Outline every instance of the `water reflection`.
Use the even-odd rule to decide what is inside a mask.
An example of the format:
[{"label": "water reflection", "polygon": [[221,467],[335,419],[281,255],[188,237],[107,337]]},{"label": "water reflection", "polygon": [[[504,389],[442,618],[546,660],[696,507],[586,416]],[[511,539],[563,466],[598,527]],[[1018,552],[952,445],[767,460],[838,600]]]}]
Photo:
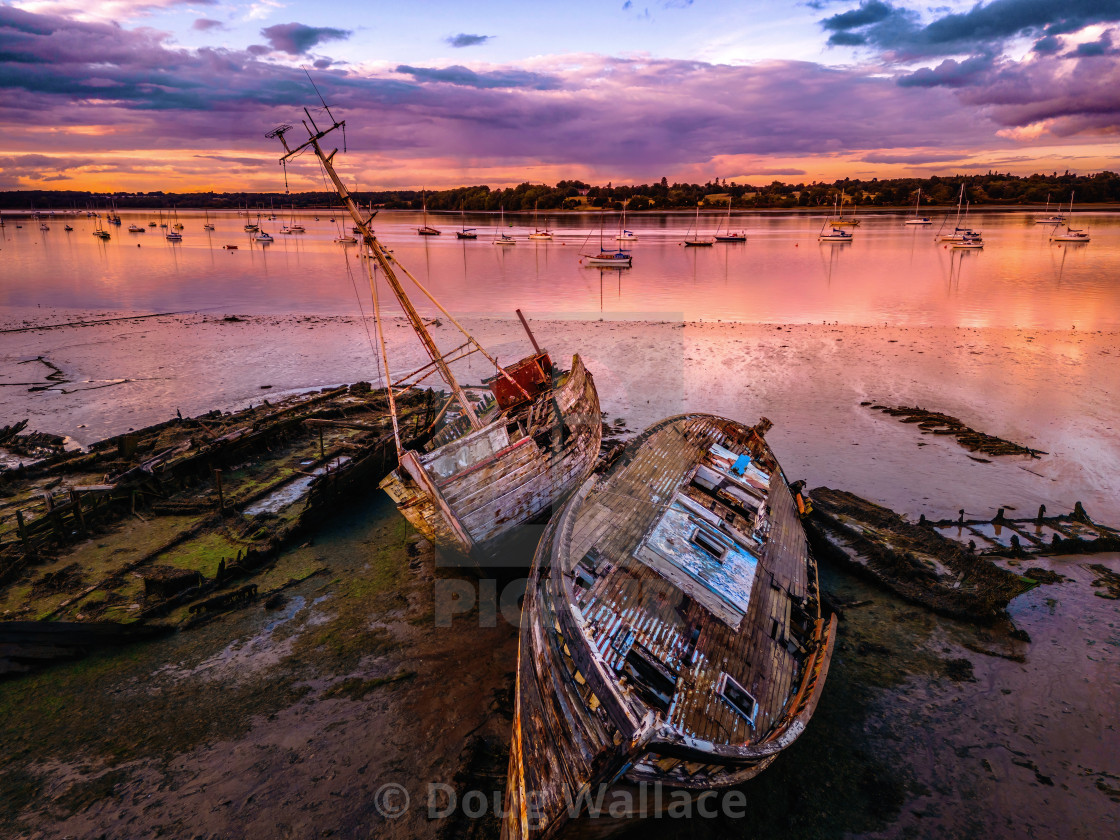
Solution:
[{"label": "water reflection", "polygon": [[[1025,215],[1008,213],[973,214],[972,222],[984,230],[986,246],[982,252],[960,252],[935,241],[930,229],[903,225],[904,213],[867,217],[843,249],[815,239],[823,216],[743,216],[734,221],[748,232],[747,243],[719,243],[710,249],[683,248],[678,244],[695,217],[687,213],[628,218],[635,262],[624,285],[616,278],[614,294],[603,294],[579,262],[580,243],[598,234],[599,217],[587,215],[550,216],[553,241],[528,241],[532,220],[507,216],[505,229],[489,214],[429,216],[443,237],[417,237],[415,214],[381,211],[377,233],[405,265],[452,310],[464,313],[506,313],[516,304],[542,318],[598,308],[607,316],[626,317],[630,311],[684,313],[686,318],[796,323],[834,321],[839,323],[1104,328],[1120,327],[1120,287],[1111,280],[1120,270],[1120,213],[1083,213],[1093,232],[1092,243],[1055,243]],[[0,236],[4,268],[0,304],[156,311],[211,309],[253,313],[355,314],[355,303],[346,276],[347,246],[336,241],[349,227],[344,217],[322,213],[294,214],[308,232],[281,236],[265,246],[244,230],[245,217],[229,212],[209,212],[214,231],[203,229],[204,213],[179,210],[183,242],[166,242],[163,229],[146,227],[152,211],[124,211],[108,242],[92,236],[96,219],[66,218],[75,229],[67,234],[57,216],[49,232],[8,215]],[[516,247],[494,248],[491,236],[462,241],[452,235],[461,225],[516,236]],[[143,236],[127,231],[133,222],[146,228]]]},{"label": "water reflection", "polygon": [[622,275],[627,269],[622,268],[598,267],[599,279],[599,308],[600,312],[605,312],[604,299],[604,290],[608,283],[612,285],[617,281],[617,297],[622,298]]}]

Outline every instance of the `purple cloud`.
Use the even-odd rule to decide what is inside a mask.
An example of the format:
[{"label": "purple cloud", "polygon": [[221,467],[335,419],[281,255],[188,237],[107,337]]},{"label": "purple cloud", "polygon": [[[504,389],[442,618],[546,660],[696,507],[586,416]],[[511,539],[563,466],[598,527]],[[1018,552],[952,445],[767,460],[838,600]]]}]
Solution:
[{"label": "purple cloud", "polygon": [[896,10],[886,3],[875,0],[865,0],[859,7],[833,16],[821,22],[824,29],[836,32],[846,31],[880,22],[896,14]]},{"label": "purple cloud", "polygon": [[214,29],[220,29],[224,28],[223,22],[212,19],[200,18],[195,20],[192,26],[192,29],[200,31],[208,31]]},{"label": "purple cloud", "polygon": [[[605,172],[638,181],[726,161],[744,171],[757,163],[756,175],[801,176],[803,166],[774,168],[794,157],[861,154],[872,163],[874,156],[912,154],[907,150],[1019,147],[996,130],[1031,127],[1042,121],[1063,136],[1120,132],[1120,58],[1108,54],[1056,59],[1037,55],[1019,64],[1003,59],[952,59],[904,83],[854,67],[831,68],[810,62],[771,61],[735,66],[692,61],[582,57],[577,64],[564,59],[532,72],[516,67],[400,67],[384,75],[360,73],[332,63],[315,76],[327,99],[348,122],[350,149],[400,161],[400,173],[364,172],[362,181],[408,176],[410,161],[438,161],[449,170],[505,166],[512,174],[532,165]],[[54,176],[61,158],[139,150],[180,150],[178,161],[204,172],[218,160],[233,167],[249,167],[251,158],[272,159],[276,150],[262,137],[272,126],[297,119],[300,106],[318,101],[301,70],[271,59],[271,47],[185,49],[152,30],[77,21],[0,6],[0,124],[9,148],[36,148],[50,161],[13,160],[4,166],[4,184],[14,171]],[[161,166],[151,166],[152,189],[160,188]],[[131,172],[147,171],[131,160]]]},{"label": "purple cloud", "polygon": [[1095,24],[1120,22],[1120,0],[1064,0],[1060,4],[1039,0],[994,0],[986,4],[978,3],[966,12],[943,14],[924,25],[916,12],[878,0],[866,0],[855,9],[821,20],[822,28],[833,33],[828,42],[834,45],[865,45],[877,48],[898,59],[977,52],[991,52],[1010,39],[1022,36],[1033,37],[1051,36],[1075,32]]},{"label": "purple cloud", "polygon": [[748,167],[749,171],[745,174],[760,176],[803,176],[807,174],[805,170],[794,168],[760,168]]},{"label": "purple cloud", "polygon": [[981,55],[959,62],[953,59],[947,59],[934,68],[922,68],[910,74],[899,77],[896,82],[902,87],[961,87],[974,84],[982,77],[986,77],[995,62],[992,56]]},{"label": "purple cloud", "polygon": [[422,82],[437,82],[460,86],[479,88],[528,88],[536,90],[553,90],[559,88],[559,82],[556,78],[526,71],[513,70],[497,72],[479,73],[459,65],[442,68],[424,68],[401,65],[396,68],[397,73],[409,75]]},{"label": "purple cloud", "polygon": [[284,24],[279,24],[262,29],[261,33],[274,50],[294,55],[305,54],[320,43],[330,40],[344,40],[350,37],[353,31],[327,27],[314,27],[295,22]]},{"label": "purple cloud", "polygon": [[1036,52],[1042,54],[1053,54],[1061,51],[1064,45],[1062,39],[1052,35],[1047,35],[1035,42],[1032,49]]},{"label": "purple cloud", "polygon": [[1072,51],[1072,55],[1078,57],[1087,57],[1108,55],[1114,52],[1111,35],[1109,31],[1104,31],[1097,41],[1078,44],[1076,48]]},{"label": "purple cloud", "polygon": [[260,166],[266,163],[271,164],[275,162],[270,159],[247,157],[242,157],[218,154],[194,154],[193,158],[213,160],[225,163],[231,163],[244,166]]},{"label": "purple cloud", "polygon": [[861,156],[860,160],[870,163],[885,164],[918,165],[925,165],[958,160],[968,153],[913,153],[903,154],[872,153]]},{"label": "purple cloud", "polygon": [[495,36],[474,34],[459,33],[445,39],[450,46],[457,48],[462,48],[480,45],[490,40]]}]

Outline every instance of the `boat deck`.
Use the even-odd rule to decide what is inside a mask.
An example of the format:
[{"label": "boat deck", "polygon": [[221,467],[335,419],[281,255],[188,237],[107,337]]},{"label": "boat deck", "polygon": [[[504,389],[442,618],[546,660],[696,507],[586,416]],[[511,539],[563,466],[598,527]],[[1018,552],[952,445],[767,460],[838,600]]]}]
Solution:
[{"label": "boat deck", "polygon": [[[590,491],[576,512],[569,543],[556,554],[570,565],[564,571],[583,584],[575,588],[589,643],[614,672],[633,677],[634,651],[661,671],[664,691],[660,712],[681,734],[717,743],[743,744],[763,742],[780,718],[797,686],[804,651],[801,643],[811,635],[813,622],[803,608],[809,592],[807,544],[794,501],[766,444],[743,425],[711,416],[688,416],[670,419],[647,431],[617,466]],[[676,583],[665,576],[675,569],[651,561],[646,547],[670,512],[684,504],[689,522],[715,508],[712,521],[729,524],[746,549],[742,553],[744,568],[753,569],[753,578],[727,584],[724,598],[710,568],[694,579],[678,574]],[[699,464],[716,444],[736,455],[750,454],[759,508],[751,522],[690,482]],[[724,673],[745,688],[758,704],[753,723],[720,696],[720,679]],[[648,697],[631,690],[627,699],[639,719],[650,708]],[[719,605],[737,598],[746,603],[745,615]],[[679,549],[681,531],[666,541]],[[713,561],[716,577],[725,570]]]}]

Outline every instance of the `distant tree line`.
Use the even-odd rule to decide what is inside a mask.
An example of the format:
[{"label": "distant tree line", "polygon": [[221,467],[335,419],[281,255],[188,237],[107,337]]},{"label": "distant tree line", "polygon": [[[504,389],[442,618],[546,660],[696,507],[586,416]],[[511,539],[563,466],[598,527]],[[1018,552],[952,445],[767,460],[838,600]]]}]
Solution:
[{"label": "distant tree line", "polygon": [[[914,204],[920,188],[923,205],[955,205],[963,182],[967,199],[973,205],[1010,205],[1066,202],[1074,192],[1078,203],[1120,203],[1120,174],[1108,171],[1085,175],[1067,173],[1035,174],[1027,177],[991,172],[987,174],[863,180],[847,178],[830,183],[821,182],[789,184],[778,181],[762,186],[717,179],[704,184],[669,184],[665,177],[655,184],[594,186],[577,180],[562,180],[554,186],[526,183],[504,189],[485,186],[468,186],[436,191],[403,190],[355,192],[355,197],[361,204],[392,209],[420,209],[426,204],[431,211],[543,211],[601,209],[639,211],[690,208],[698,205],[741,208],[804,208],[832,206],[842,194],[845,205],[897,207]],[[339,205],[336,195],[327,192],[279,193],[164,193],[95,193],[79,191],[0,191],[0,209],[78,210],[103,209],[113,203],[117,208],[166,209],[180,207],[215,209],[326,208]]]}]

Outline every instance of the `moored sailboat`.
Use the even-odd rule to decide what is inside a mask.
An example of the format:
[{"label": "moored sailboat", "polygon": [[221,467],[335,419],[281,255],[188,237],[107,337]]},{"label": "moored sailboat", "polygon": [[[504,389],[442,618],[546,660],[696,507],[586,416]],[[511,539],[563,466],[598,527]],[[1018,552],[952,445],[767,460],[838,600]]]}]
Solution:
[{"label": "moored sailboat", "polygon": [[502,231],[494,241],[493,239],[493,244],[501,246],[511,246],[516,244],[516,239],[511,235],[505,232],[504,213],[504,206],[500,206],[500,220],[499,227]]},{"label": "moored sailboat", "polygon": [[1035,221],[1036,224],[1056,225],[1065,223],[1066,219],[1060,213],[1052,215],[1049,214],[1049,205],[1050,195],[1048,192],[1046,200],[1046,206],[1044,211],[1047,215],[1041,218],[1037,218]]},{"label": "moored sailboat", "polygon": [[626,216],[629,200],[623,203],[621,222],[620,220],[620,233],[614,238],[618,241],[635,241],[639,238],[634,232],[626,228]]},{"label": "moored sailboat", "polygon": [[714,235],[715,240],[719,242],[746,242],[747,236],[746,231],[740,231],[736,232],[731,230],[731,208],[732,200],[729,196],[728,201],[727,230],[722,233],[717,229]]},{"label": "moored sailboat", "polygon": [[422,197],[423,206],[424,222],[422,226],[417,228],[418,235],[425,236],[436,236],[441,235],[441,231],[428,225],[427,220],[426,195]]},{"label": "moored sailboat", "polygon": [[465,225],[465,200],[461,205],[461,209],[460,213],[461,217],[461,229],[455,233],[458,240],[476,240],[478,234],[474,228],[467,228]]},{"label": "moored sailboat", "polygon": [[544,229],[537,227],[537,204],[535,202],[533,218],[534,232],[528,235],[528,240],[543,241],[551,241],[553,238],[553,233],[548,229],[547,222]]},{"label": "moored sailboat", "polygon": [[713,240],[701,238],[699,231],[699,217],[700,201],[697,202],[695,227],[696,233],[690,238],[691,228],[689,232],[686,232],[686,237],[682,244],[687,247],[704,247],[713,245]]},{"label": "moored sailboat", "polygon": [[[332,163],[337,150],[326,153],[319,141],[344,126],[323,103],[332,124],[321,131],[306,108],[308,140],[290,147],[284,135],[292,126],[282,125],[267,136],[279,139],[285,150],[281,163],[307,149],[312,149],[362,235],[363,249],[371,258],[365,262],[370,285],[379,353],[383,366],[399,465],[380,483],[407,519],[438,547],[460,551],[485,562],[504,538],[524,523],[544,516],[588,475],[598,453],[602,430],[598,398],[592,377],[576,354],[569,370],[561,370],[538,344],[521,317],[535,352],[503,367],[407,269],[387,253],[339,177]],[[452,391],[436,420],[445,419],[443,428],[434,429],[427,444],[417,449],[405,449],[397,422],[396,396],[437,374]],[[396,376],[389,363],[378,285],[386,283],[431,361],[405,376]],[[441,351],[398,277],[398,270],[462,334],[463,342],[451,351]],[[453,373],[451,363],[478,352],[492,364],[496,375],[488,381],[488,397],[477,407]]]},{"label": "moored sailboat", "polygon": [[[838,210],[836,219],[827,217],[818,234],[818,240],[824,242],[840,243],[853,241],[853,234],[838,226],[839,213]],[[839,199],[836,200],[835,207],[839,208]]]},{"label": "moored sailboat", "polygon": [[835,227],[855,227],[860,225],[861,220],[856,218],[854,215],[846,217],[843,214],[845,199],[844,191],[842,190],[839,197],[837,217],[831,224]]},{"label": "moored sailboat", "polygon": [[932,225],[932,219],[925,216],[919,216],[919,212],[921,193],[921,188],[919,187],[917,191],[917,196],[915,206],[914,216],[906,221],[904,225]]},{"label": "moored sailboat", "polygon": [[976,237],[979,234],[966,226],[962,227],[961,222],[961,214],[964,207],[964,198],[965,186],[962,181],[958,202],[958,207],[953,231],[945,231],[944,229],[948,216],[943,219],[941,227],[935,237],[935,241],[939,242],[956,243],[962,242],[968,237]]},{"label": "moored sailboat", "polygon": [[[581,254],[580,263],[588,266],[622,268],[631,268],[633,259],[631,252],[620,248],[614,251],[610,251],[605,248],[604,241],[605,214],[601,216],[600,235],[600,247],[598,253],[591,252]],[[590,233],[584,243],[585,248],[590,237]]]},{"label": "moored sailboat", "polygon": [[970,249],[975,250],[983,248],[984,244],[981,234],[975,231],[969,230],[963,234],[959,240],[952,241],[951,248],[956,249]]},{"label": "moored sailboat", "polygon": [[[1069,222],[1066,222],[1066,226],[1064,231],[1058,231],[1057,224],[1049,237],[1050,241],[1057,242],[1072,243],[1077,242],[1084,243],[1090,240],[1087,230],[1083,229],[1075,229],[1070,226]],[[1070,205],[1068,215],[1069,220],[1072,221],[1073,215],[1073,201],[1074,195],[1071,191]]]}]

